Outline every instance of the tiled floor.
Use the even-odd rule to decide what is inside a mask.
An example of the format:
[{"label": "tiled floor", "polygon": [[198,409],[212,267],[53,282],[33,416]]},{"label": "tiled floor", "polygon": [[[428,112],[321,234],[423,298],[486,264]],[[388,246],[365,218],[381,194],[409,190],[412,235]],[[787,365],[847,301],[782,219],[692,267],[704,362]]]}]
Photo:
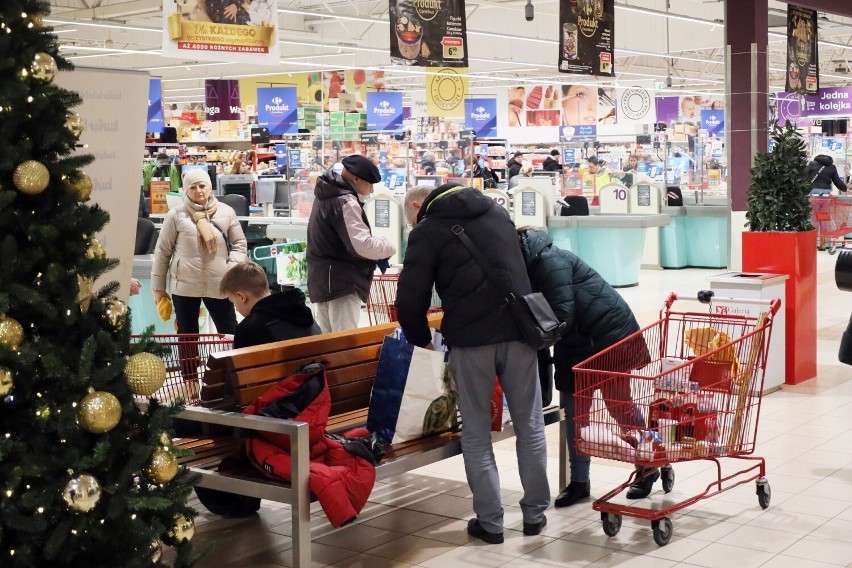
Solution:
[{"label": "tiled floor", "polygon": [[[357,523],[333,530],[317,506],[312,509],[313,566],[348,568],[422,567],[437,568],[474,567],[532,568],[593,566],[602,567],[814,568],[852,565],[852,380],[852,369],[836,362],[837,347],[852,309],[852,295],[837,291],[833,281],[834,258],[820,252],[818,298],[818,379],[785,388],[764,398],[758,433],[757,455],[765,456],[772,489],[771,507],[764,511],[758,505],[753,482],[699,503],[673,516],[674,534],[668,546],[656,546],[648,522],[626,518],[619,534],[611,539],[603,534],[599,516],[588,502],[564,509],[548,509],[549,523],[540,536],[525,537],[520,530],[520,489],[512,440],[496,447],[505,507],[506,540],[502,545],[485,545],[466,536],[464,529],[471,512],[471,499],[460,458],[450,459],[378,484]],[[199,517],[195,543],[199,547],[216,540],[216,550],[200,566],[218,568],[291,566],[288,507],[265,501],[258,517],[230,521],[205,512]],[[708,287],[705,278],[720,271],[691,269],[679,271],[642,271],[639,287],[621,290],[643,324],[655,320],[660,304],[670,289],[686,294]],[[704,462],[688,462],[676,466],[677,481],[672,496],[687,495],[710,482],[713,473]],[[630,465],[594,459],[592,495],[601,496],[628,476]],[[551,488],[557,490],[557,426],[548,428]],[[658,483],[647,505],[665,503]]]}]

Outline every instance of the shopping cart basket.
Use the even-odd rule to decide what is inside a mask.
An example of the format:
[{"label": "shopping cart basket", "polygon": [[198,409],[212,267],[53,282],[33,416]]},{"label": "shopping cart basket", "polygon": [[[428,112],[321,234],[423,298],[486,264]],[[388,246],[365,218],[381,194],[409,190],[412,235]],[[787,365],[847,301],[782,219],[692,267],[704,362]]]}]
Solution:
[{"label": "shopping cart basket", "polygon": [[[659,546],[667,544],[673,532],[669,515],[692,504],[756,479],[759,506],[767,508],[772,494],[765,473],[765,459],[753,456],[772,322],[780,306],[780,300],[723,300],[756,308],[757,316],[746,315],[747,309],[727,309],[722,313],[676,312],[671,309],[678,296],[672,293],[665,303],[659,320],[574,367],[575,379],[575,442],[579,453],[631,463],[638,466],[629,479],[593,503],[594,510],[600,511],[604,532],[611,537],[618,533],[623,515],[652,521],[653,537]],[[660,467],[664,493],[669,493],[675,484],[672,463],[705,459],[715,463],[717,475],[702,493],[651,510],[613,500],[636,479],[641,468]],[[745,460],[745,469],[723,477],[720,457]],[[701,293],[705,299],[713,293]]]},{"label": "shopping cart basket", "polygon": [[[181,398],[187,405],[198,402],[209,355],[214,352],[233,349],[233,336],[218,334],[175,334],[173,335],[153,335],[152,339],[159,345],[168,349],[162,357],[166,368],[166,382],[152,397],[165,404]],[[131,339],[131,343],[137,342],[141,337],[135,334]]]},{"label": "shopping cart basket", "polygon": [[[370,325],[378,325],[397,321],[397,314],[395,304],[400,273],[387,273],[374,277],[367,303],[367,309]],[[428,311],[429,314],[442,313],[440,299],[433,289],[431,305]]]},{"label": "shopping cart basket", "polygon": [[852,201],[840,200],[832,195],[824,197],[813,197],[809,198],[812,208],[812,223],[817,230],[818,242],[824,245],[829,254],[835,254],[839,244],[842,249],[845,243],[845,236],[852,232]]}]

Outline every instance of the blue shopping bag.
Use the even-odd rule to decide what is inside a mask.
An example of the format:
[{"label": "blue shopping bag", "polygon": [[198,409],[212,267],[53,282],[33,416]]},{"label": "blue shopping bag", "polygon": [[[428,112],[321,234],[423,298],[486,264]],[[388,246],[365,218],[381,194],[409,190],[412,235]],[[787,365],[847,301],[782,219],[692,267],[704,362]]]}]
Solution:
[{"label": "blue shopping bag", "polygon": [[367,424],[368,431],[375,432],[381,442],[395,444],[448,430],[457,424],[457,396],[451,385],[449,367],[445,360],[447,354],[442,350],[429,350],[413,346],[402,339],[388,336],[383,342],[369,405]]}]

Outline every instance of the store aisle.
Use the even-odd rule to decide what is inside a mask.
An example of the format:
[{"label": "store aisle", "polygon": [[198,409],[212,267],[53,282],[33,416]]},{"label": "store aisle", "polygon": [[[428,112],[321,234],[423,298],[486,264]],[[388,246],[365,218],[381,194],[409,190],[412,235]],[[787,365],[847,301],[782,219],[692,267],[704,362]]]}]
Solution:
[{"label": "store aisle", "polygon": [[[819,379],[787,388],[765,397],[758,430],[758,455],[766,456],[772,490],[771,506],[764,512],[759,506],[752,483],[696,505],[673,517],[674,535],[670,544],[661,548],[654,543],[648,522],[625,519],[620,533],[612,539],[603,534],[598,514],[586,503],[547,512],[549,523],[540,536],[526,537],[521,534],[520,487],[512,440],[501,443],[495,450],[501,473],[507,528],[503,545],[489,545],[469,539],[465,533],[466,519],[473,515],[461,458],[450,459],[379,484],[357,523],[337,530],[331,528],[318,508],[314,507],[312,529],[314,566],[349,568],[421,567],[426,568],[489,567],[517,568],[572,567],[605,567],[810,568],[852,565],[852,368],[836,363],[837,347],[852,309],[852,293],[838,292],[833,282],[834,258],[820,252],[818,297]],[[199,549],[212,540],[218,541],[214,554],[200,565],[219,568],[290,566],[289,509],[266,501],[258,517],[230,521],[204,512],[199,519],[195,543]],[[688,269],[679,271],[642,271],[639,287],[621,290],[643,324],[653,321],[669,289],[685,294],[707,287],[705,278],[721,271]],[[629,465],[595,460],[592,469],[592,495],[600,496],[627,477]],[[677,464],[674,496],[690,494],[711,481],[703,462]],[[549,427],[551,487],[557,490],[557,426]],[[655,486],[654,503],[664,503],[659,483]]]}]

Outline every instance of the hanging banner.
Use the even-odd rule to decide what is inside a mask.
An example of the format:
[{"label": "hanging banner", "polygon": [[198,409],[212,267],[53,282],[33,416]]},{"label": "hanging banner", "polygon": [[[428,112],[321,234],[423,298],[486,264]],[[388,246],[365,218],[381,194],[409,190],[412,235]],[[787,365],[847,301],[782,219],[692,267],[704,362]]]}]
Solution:
[{"label": "hanging banner", "polygon": [[184,58],[271,65],[279,64],[279,52],[277,40],[277,15],[274,4],[267,0],[239,3],[233,2],[197,0],[182,0],[178,2],[169,1],[163,2],[163,17],[164,27],[162,53],[164,57]]},{"label": "hanging banner", "polygon": [[702,112],[706,110],[724,111],[725,103],[723,96],[711,97],[696,95],[661,97],[656,98],[656,115],[657,122],[663,122],[667,124],[680,123],[687,123],[700,126]]},{"label": "hanging banner", "polygon": [[701,129],[706,130],[710,138],[722,138],[725,134],[725,110],[702,110],[701,113],[700,125]]},{"label": "hanging banner", "polygon": [[164,113],[162,95],[162,86],[161,79],[157,78],[150,78],[149,83],[147,125],[146,132],[150,133],[163,132],[165,127],[164,118]]},{"label": "hanging banner", "polygon": [[270,135],[298,134],[298,120],[297,87],[269,87],[257,89],[257,118],[259,126],[268,128]]},{"label": "hanging banner", "polygon": [[613,56],[614,36],[614,0],[561,0],[560,5],[558,70],[565,73],[587,75],[614,76]]},{"label": "hanging banner", "polygon": [[478,137],[497,137],[497,103],[496,98],[475,98],[465,100],[465,128],[474,131]]},{"label": "hanging banner", "polygon": [[277,173],[281,173],[286,170],[287,166],[288,149],[287,144],[276,144],[275,149],[276,169]]},{"label": "hanging banner", "polygon": [[366,118],[367,122],[366,126],[367,130],[390,131],[396,132],[402,128],[403,114],[403,92],[398,92],[387,91],[383,92],[367,92],[367,114]]},{"label": "hanging banner", "polygon": [[211,121],[240,120],[240,111],[239,80],[205,79],[205,110],[206,120]]},{"label": "hanging banner", "polygon": [[430,117],[464,117],[464,101],[469,91],[467,74],[467,69],[437,68],[428,68],[426,89],[427,103],[427,112]]},{"label": "hanging banner", "polygon": [[816,94],[819,88],[819,70],[817,40],[817,11],[788,4],[787,26],[788,30],[787,45],[787,58],[786,91],[807,94]]},{"label": "hanging banner", "polygon": [[390,54],[393,63],[406,65],[456,67],[468,67],[466,32],[466,16],[464,0],[390,0],[389,5],[390,35]]},{"label": "hanging banner", "polygon": [[537,85],[515,86],[509,88],[509,127],[592,126],[616,124],[618,118],[616,89],[592,86],[562,84],[564,85]]}]

